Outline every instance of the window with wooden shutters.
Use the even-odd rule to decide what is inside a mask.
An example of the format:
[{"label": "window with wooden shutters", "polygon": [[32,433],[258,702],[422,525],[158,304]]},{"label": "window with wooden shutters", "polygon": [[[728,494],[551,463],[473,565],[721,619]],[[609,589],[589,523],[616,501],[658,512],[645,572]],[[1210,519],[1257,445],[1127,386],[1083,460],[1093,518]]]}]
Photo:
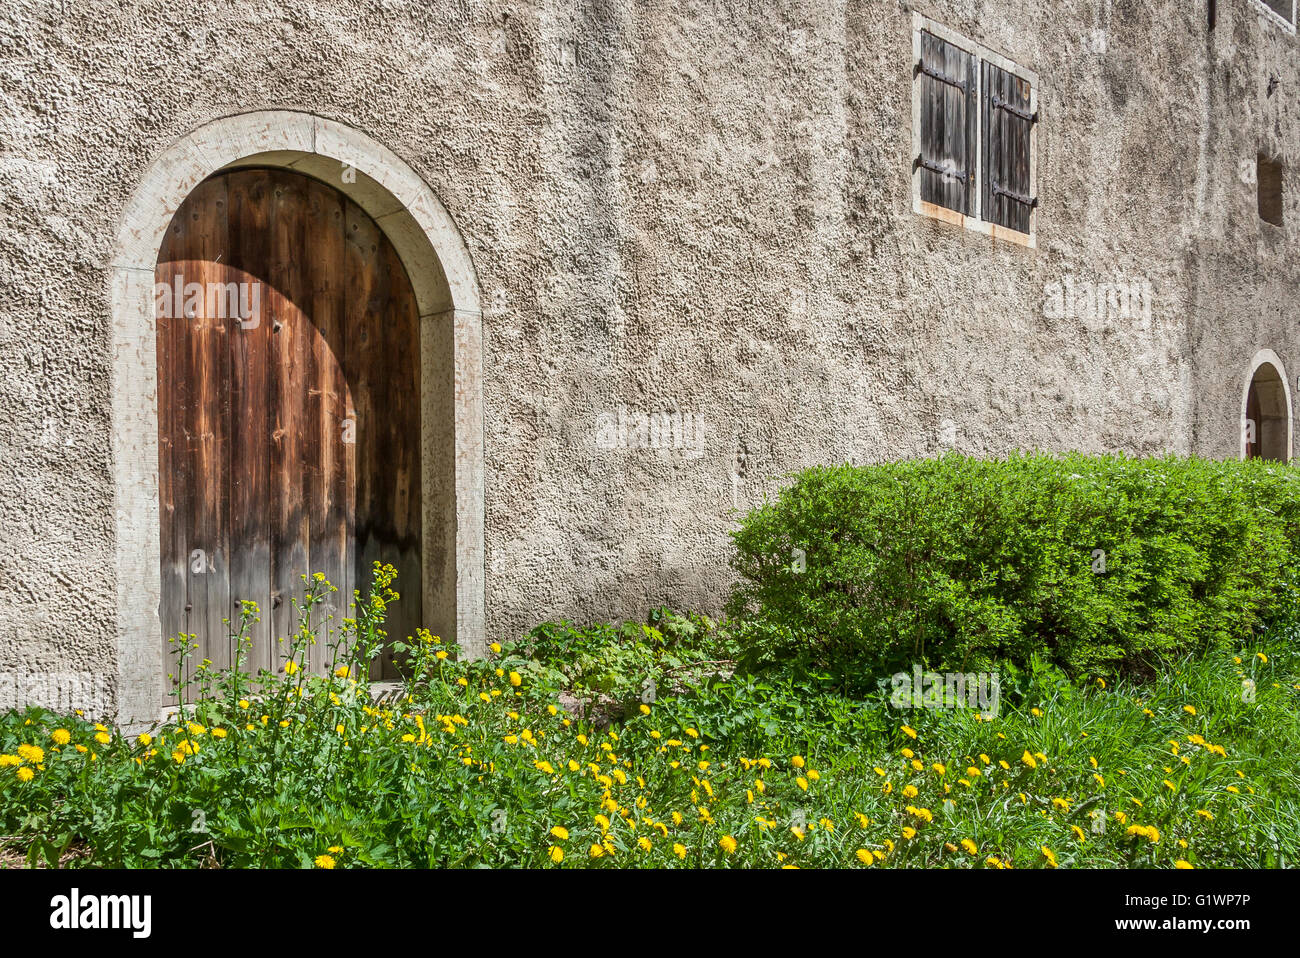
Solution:
[{"label": "window with wooden shutters", "polygon": [[914,11],[913,16],[912,152],[912,211],[1031,248],[1037,246],[1037,193],[1038,77],[1032,71]]},{"label": "window with wooden shutters", "polygon": [[988,222],[1024,233],[1030,233],[1032,212],[1037,202],[1032,193],[1031,170],[1033,125],[1037,122],[1030,83],[986,60],[981,63],[983,96],[982,103],[982,218]]},{"label": "window with wooden shutters", "polygon": [[968,215],[974,215],[974,170],[977,136],[976,95],[976,61],[973,54],[926,31],[922,31],[920,62],[917,67],[920,90],[920,155],[914,160],[920,168],[920,195],[922,200]]}]

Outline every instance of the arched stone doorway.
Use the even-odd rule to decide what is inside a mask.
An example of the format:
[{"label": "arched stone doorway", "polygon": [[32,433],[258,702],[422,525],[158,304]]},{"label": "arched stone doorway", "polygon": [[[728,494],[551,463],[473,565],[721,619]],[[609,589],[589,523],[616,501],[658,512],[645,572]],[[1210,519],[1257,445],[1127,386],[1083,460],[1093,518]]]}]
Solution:
[{"label": "arched stone doorway", "polygon": [[148,169],[125,207],[109,269],[113,360],[112,438],[116,513],[115,571],[118,621],[117,716],[119,723],[153,721],[166,701],[159,506],[159,382],[157,362],[155,271],[169,224],[196,187],[214,175],[249,167],[291,170],[335,188],[367,216],[390,243],[410,282],[418,325],[420,572],[415,583],[405,576],[398,586],[420,593],[422,625],[458,642],[467,653],[478,656],[485,650],[483,592],[482,342],[479,285],[464,241],[435,194],[405,162],[366,135],[313,114],[290,111],[264,111],[216,119],[171,145]]},{"label": "arched stone doorway", "polygon": [[1257,458],[1289,463],[1292,446],[1292,424],[1289,389],[1280,359],[1270,350],[1262,350],[1253,360],[1246,379],[1242,406],[1241,459]]}]

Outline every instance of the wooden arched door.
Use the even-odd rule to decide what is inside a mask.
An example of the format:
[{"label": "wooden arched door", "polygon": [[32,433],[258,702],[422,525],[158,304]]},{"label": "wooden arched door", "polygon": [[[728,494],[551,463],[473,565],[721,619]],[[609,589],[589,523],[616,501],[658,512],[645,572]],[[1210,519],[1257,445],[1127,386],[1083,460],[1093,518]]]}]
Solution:
[{"label": "wooden arched door", "polygon": [[[174,216],[161,247],[156,274],[162,621],[164,636],[196,634],[200,656],[222,667],[232,658],[225,618],[237,623],[241,600],[254,600],[262,609],[249,666],[276,668],[284,652],[277,642],[297,627],[291,600],[302,595],[302,575],[321,572],[338,587],[330,611],[336,627],[350,612],[353,588],[366,593],[375,559],[398,567],[401,600],[389,610],[387,630],[393,639],[411,634],[421,620],[421,517],[419,325],[412,285],[391,244],[374,221],[338,189],[287,170],[243,169],[212,176],[196,188]],[[323,669],[329,655],[323,639],[311,652],[311,667]]]}]

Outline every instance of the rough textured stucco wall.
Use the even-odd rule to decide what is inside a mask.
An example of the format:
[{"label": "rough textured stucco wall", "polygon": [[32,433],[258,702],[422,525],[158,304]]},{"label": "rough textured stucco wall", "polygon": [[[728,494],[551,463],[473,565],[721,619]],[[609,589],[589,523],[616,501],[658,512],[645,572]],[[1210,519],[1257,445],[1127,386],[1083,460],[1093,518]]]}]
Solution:
[{"label": "rough textured stucco wall", "polygon": [[[726,558],[733,511],[759,501],[785,473],[811,463],[1034,448],[1236,455],[1245,365],[1260,347],[1277,351],[1289,377],[1300,373],[1296,313],[1298,41],[1246,0],[1220,0],[1218,28],[1210,33],[1201,1],[941,0],[929,2],[701,0],[496,2],[62,3],[11,0],[0,14],[0,675],[26,670],[113,671],[115,648],[106,260],[126,198],[166,145],[216,116],[269,108],[305,109],[356,128],[393,150],[426,179],[463,231],[483,288],[488,636],[498,639],[553,616],[583,619],[639,615],[656,603],[716,611],[729,581]],[[911,213],[911,11],[915,9],[1039,74],[1038,249],[1016,246]],[[1150,321],[1046,315],[1046,289],[1121,279],[1150,283]],[[688,413],[698,448],[614,449],[599,430],[621,413]],[[1287,161],[1286,227],[1262,225],[1241,163],[1262,147]]]}]

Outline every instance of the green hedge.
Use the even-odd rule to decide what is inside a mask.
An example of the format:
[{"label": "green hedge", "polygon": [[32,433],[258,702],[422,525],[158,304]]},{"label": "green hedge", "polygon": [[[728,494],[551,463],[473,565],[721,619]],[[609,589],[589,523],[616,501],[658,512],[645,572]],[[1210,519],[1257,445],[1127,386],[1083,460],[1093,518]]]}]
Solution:
[{"label": "green hedge", "polygon": [[985,461],[954,454],[942,458],[868,466],[816,467],[803,472],[776,499],[747,514],[733,534],[738,581],[728,611],[743,623],[740,635],[751,666],[794,660],[857,676],[925,663],[934,668],[971,671],[999,662],[1026,663],[1035,652],[1077,673],[1108,674],[1149,670],[1165,656],[1240,642],[1289,607],[1300,551],[1300,473],[1277,463],[1040,454]]}]

